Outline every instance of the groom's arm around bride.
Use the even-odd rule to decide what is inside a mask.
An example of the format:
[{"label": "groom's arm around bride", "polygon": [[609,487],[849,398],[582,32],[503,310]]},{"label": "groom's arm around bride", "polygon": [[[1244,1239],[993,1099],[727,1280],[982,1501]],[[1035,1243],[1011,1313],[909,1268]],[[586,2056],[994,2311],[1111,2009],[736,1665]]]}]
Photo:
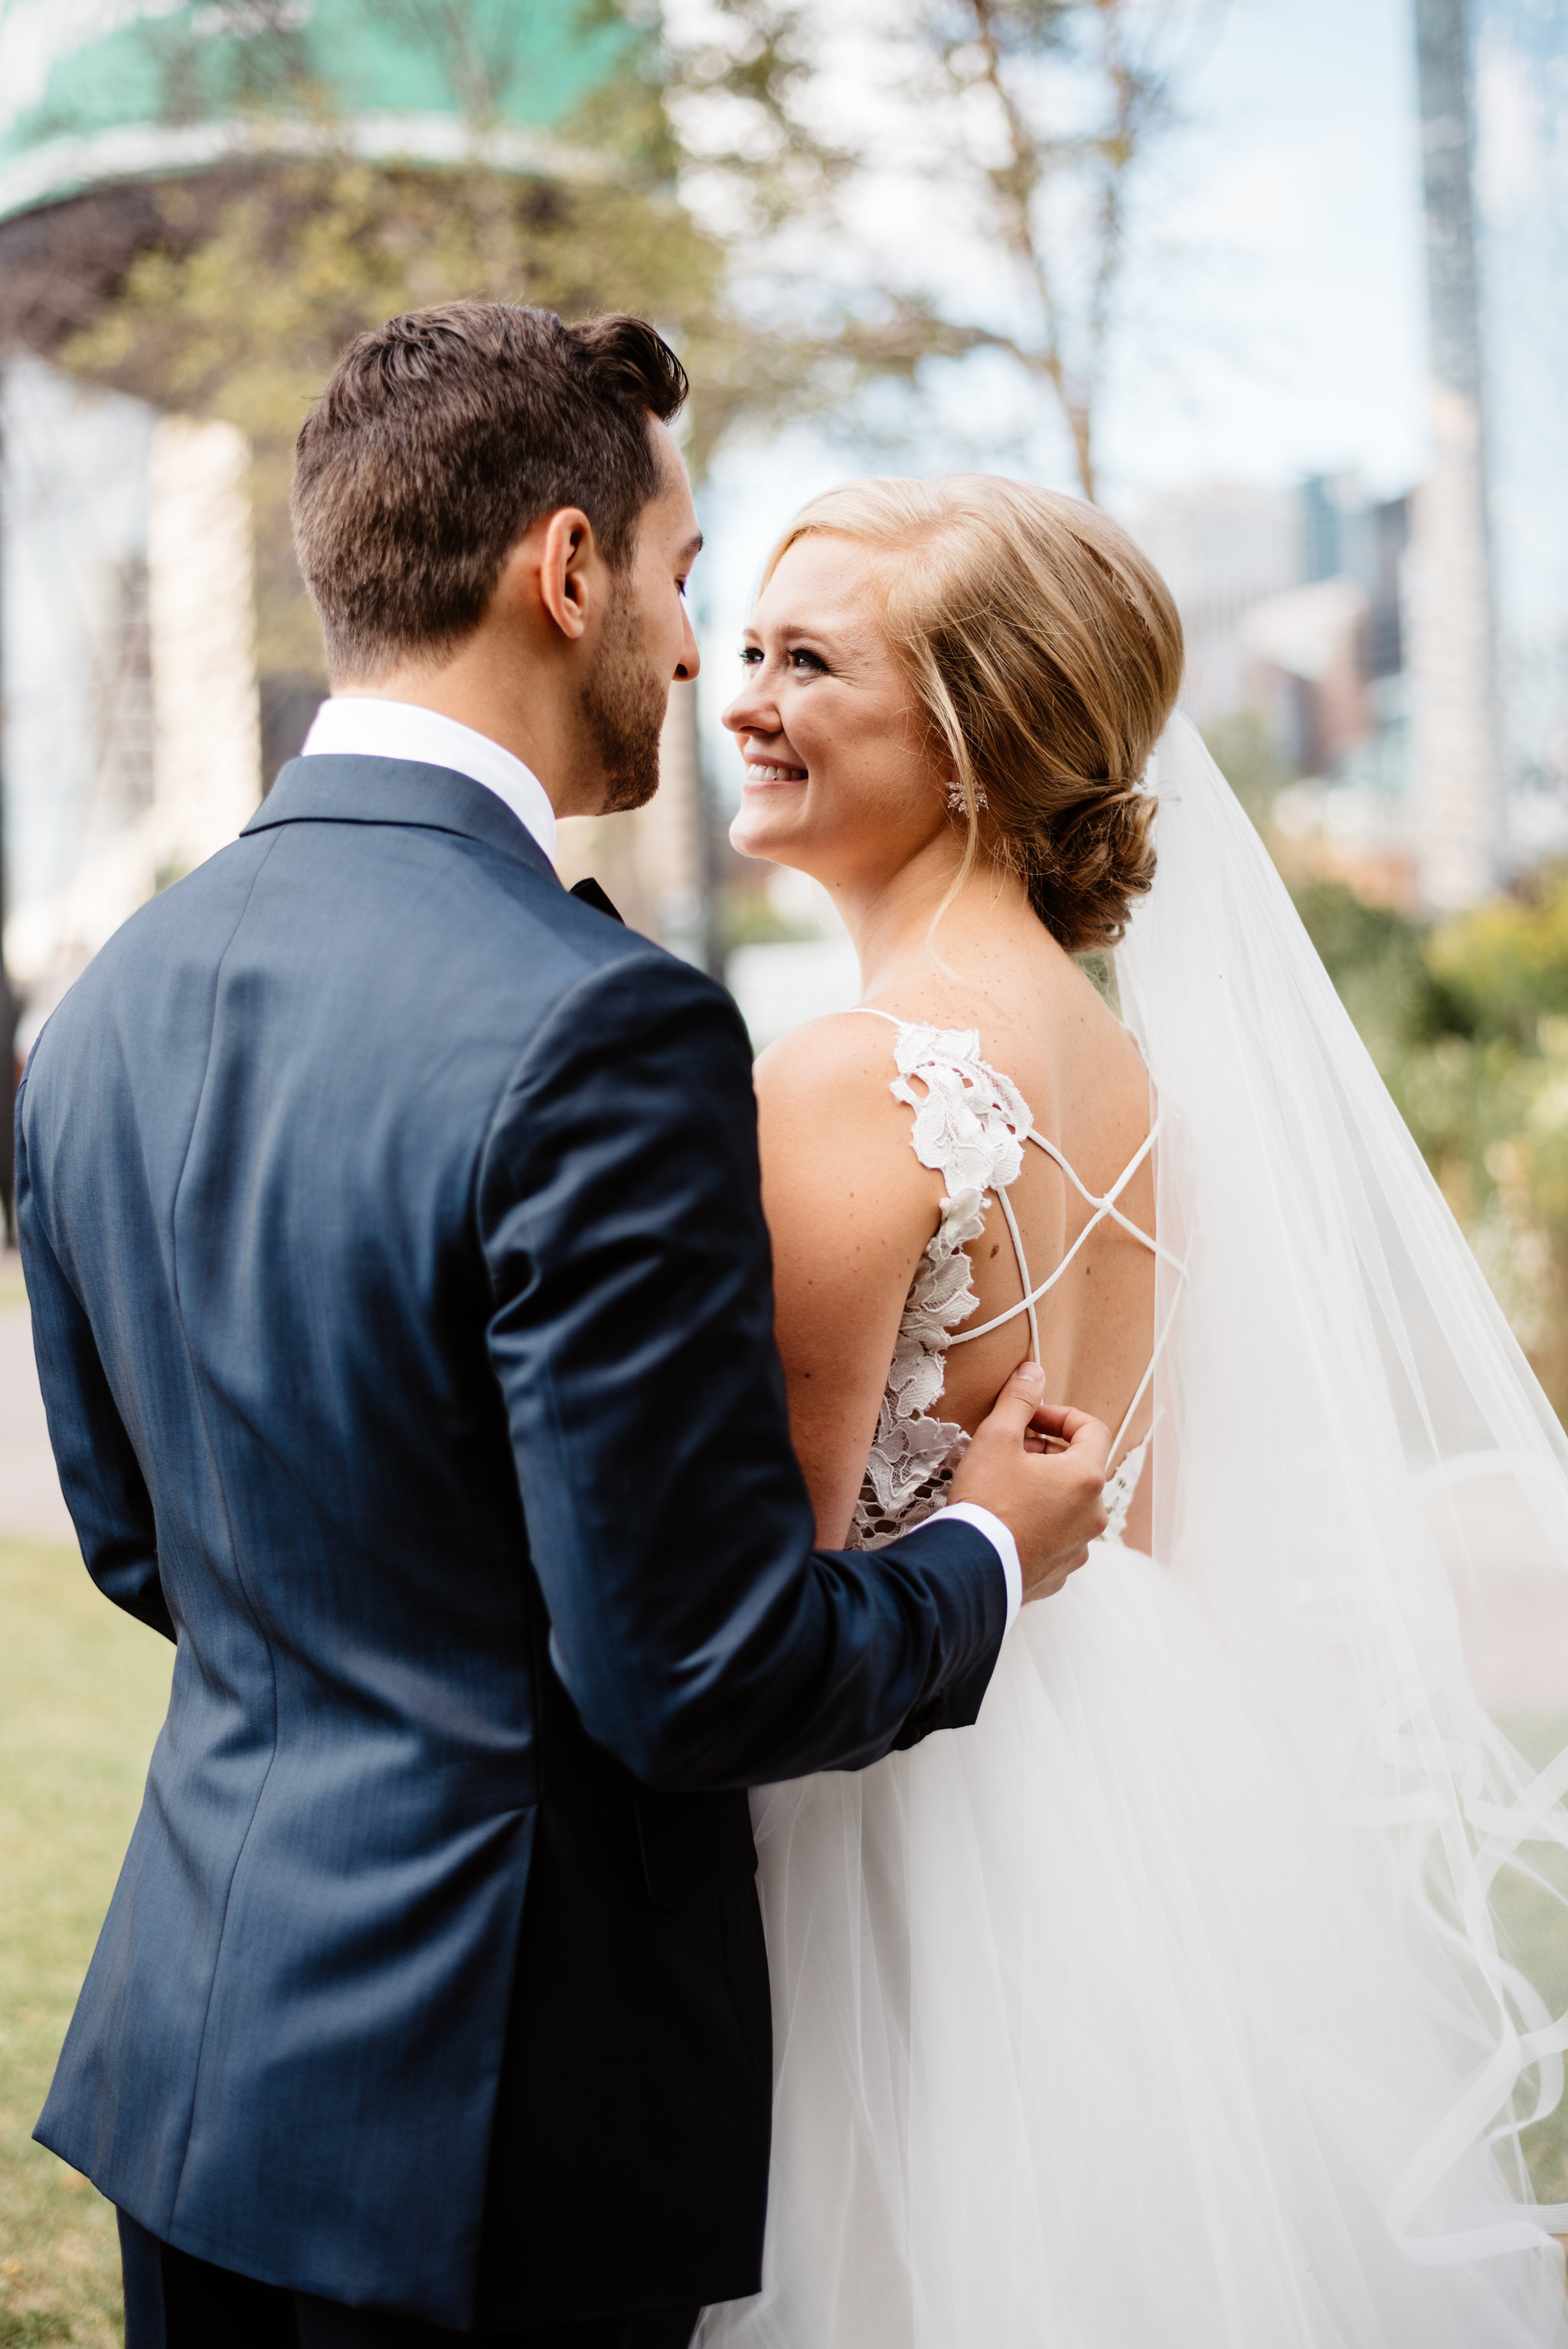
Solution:
[{"label": "groom's arm around bride", "polygon": [[699,542],[670,433],[685,379],[651,328],[473,305],[394,322],[348,352],[302,433],[295,502],[300,554],[325,626],[336,697],[239,842],[141,911],[91,965],[39,1040],[19,1102],[18,1206],[50,1431],[89,1569],[108,1596],[179,1641],[169,1723],[39,2134],[125,2212],[132,2349],[204,2339],[178,2315],[188,2290],[251,2292],[255,2340],[332,2342],[344,2307],[464,2333],[575,2325],[586,2349],[636,2311],[683,2313],[756,2288],[767,2183],[769,2078],[768,1993],[745,1786],[861,1763],[976,1713],[1019,1590],[1058,1581],[1099,1527],[1104,1432],[1069,1419],[1064,1458],[1026,1454],[1036,1391],[1016,1387],[968,1455],[957,1508],[877,1554],[818,1552],[775,1356],[746,1036],[722,989],[562,890],[551,863],[556,816],[639,805],[653,791],[668,682],[697,666],[680,593]]}]

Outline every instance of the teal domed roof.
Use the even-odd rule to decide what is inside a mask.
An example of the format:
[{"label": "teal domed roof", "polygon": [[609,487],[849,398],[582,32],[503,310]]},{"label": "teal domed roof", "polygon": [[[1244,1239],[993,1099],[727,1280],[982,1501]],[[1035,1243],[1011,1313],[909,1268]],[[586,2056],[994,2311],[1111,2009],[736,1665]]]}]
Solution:
[{"label": "teal domed roof", "polygon": [[524,169],[562,160],[551,136],[624,55],[628,28],[602,16],[593,24],[567,0],[0,0],[0,221],[86,190],[135,178],[201,169],[242,154],[305,152],[332,140],[367,155],[457,162],[480,147],[489,160]]}]

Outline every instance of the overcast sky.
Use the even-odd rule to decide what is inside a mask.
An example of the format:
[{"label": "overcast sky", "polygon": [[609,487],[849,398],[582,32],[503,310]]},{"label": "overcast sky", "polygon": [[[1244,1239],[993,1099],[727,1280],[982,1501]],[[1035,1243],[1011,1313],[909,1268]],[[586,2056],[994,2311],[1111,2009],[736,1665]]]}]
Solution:
[{"label": "overcast sky", "polygon": [[[1103,428],[1106,502],[1127,513],[1157,490],[1212,481],[1288,481],[1308,471],[1357,470],[1383,494],[1403,489],[1420,473],[1424,454],[1424,314],[1411,0],[1229,0],[1184,88],[1189,127],[1161,160],[1144,249],[1154,257]],[[856,470],[900,470],[900,459],[866,461],[799,430],[778,443],[733,450],[723,461],[704,502],[710,536],[699,585],[710,719],[730,687],[736,643],[756,565],[771,537],[806,494]],[[985,449],[990,400],[984,380],[944,404],[955,427],[950,448],[936,435],[919,453],[919,471],[981,462],[1074,486],[1047,440],[1021,461],[1017,446]],[[888,190],[867,226],[882,237],[907,213],[908,190]]]}]

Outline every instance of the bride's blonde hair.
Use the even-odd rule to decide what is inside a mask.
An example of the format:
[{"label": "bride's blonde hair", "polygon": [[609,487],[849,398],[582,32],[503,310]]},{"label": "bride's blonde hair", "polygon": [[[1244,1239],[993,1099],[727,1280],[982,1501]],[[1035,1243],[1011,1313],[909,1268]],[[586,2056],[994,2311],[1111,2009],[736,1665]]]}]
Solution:
[{"label": "bride's blonde hair", "polygon": [[1130,902],[1154,879],[1153,798],[1139,785],[1179,693],[1183,657],[1181,625],[1167,585],[1125,531],[1098,509],[1078,500],[995,476],[963,473],[932,481],[878,478],[848,482],[804,506],[769,556],[764,585],[789,547],[806,535],[838,534],[899,557],[878,566],[879,621],[927,719],[934,744],[960,789],[968,833],[962,878],[983,853],[1020,873],[1038,917],[1070,953],[1110,946],[1123,935]]}]

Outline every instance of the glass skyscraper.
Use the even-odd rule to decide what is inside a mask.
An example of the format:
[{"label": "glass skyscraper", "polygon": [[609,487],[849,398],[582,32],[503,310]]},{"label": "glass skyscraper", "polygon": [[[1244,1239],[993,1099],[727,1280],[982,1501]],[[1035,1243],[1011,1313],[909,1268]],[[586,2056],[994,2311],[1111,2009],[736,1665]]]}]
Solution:
[{"label": "glass skyscraper", "polygon": [[1518,819],[1532,788],[1568,786],[1568,0],[1471,0],[1472,81],[1475,116],[1475,190],[1490,504],[1505,774]]}]

